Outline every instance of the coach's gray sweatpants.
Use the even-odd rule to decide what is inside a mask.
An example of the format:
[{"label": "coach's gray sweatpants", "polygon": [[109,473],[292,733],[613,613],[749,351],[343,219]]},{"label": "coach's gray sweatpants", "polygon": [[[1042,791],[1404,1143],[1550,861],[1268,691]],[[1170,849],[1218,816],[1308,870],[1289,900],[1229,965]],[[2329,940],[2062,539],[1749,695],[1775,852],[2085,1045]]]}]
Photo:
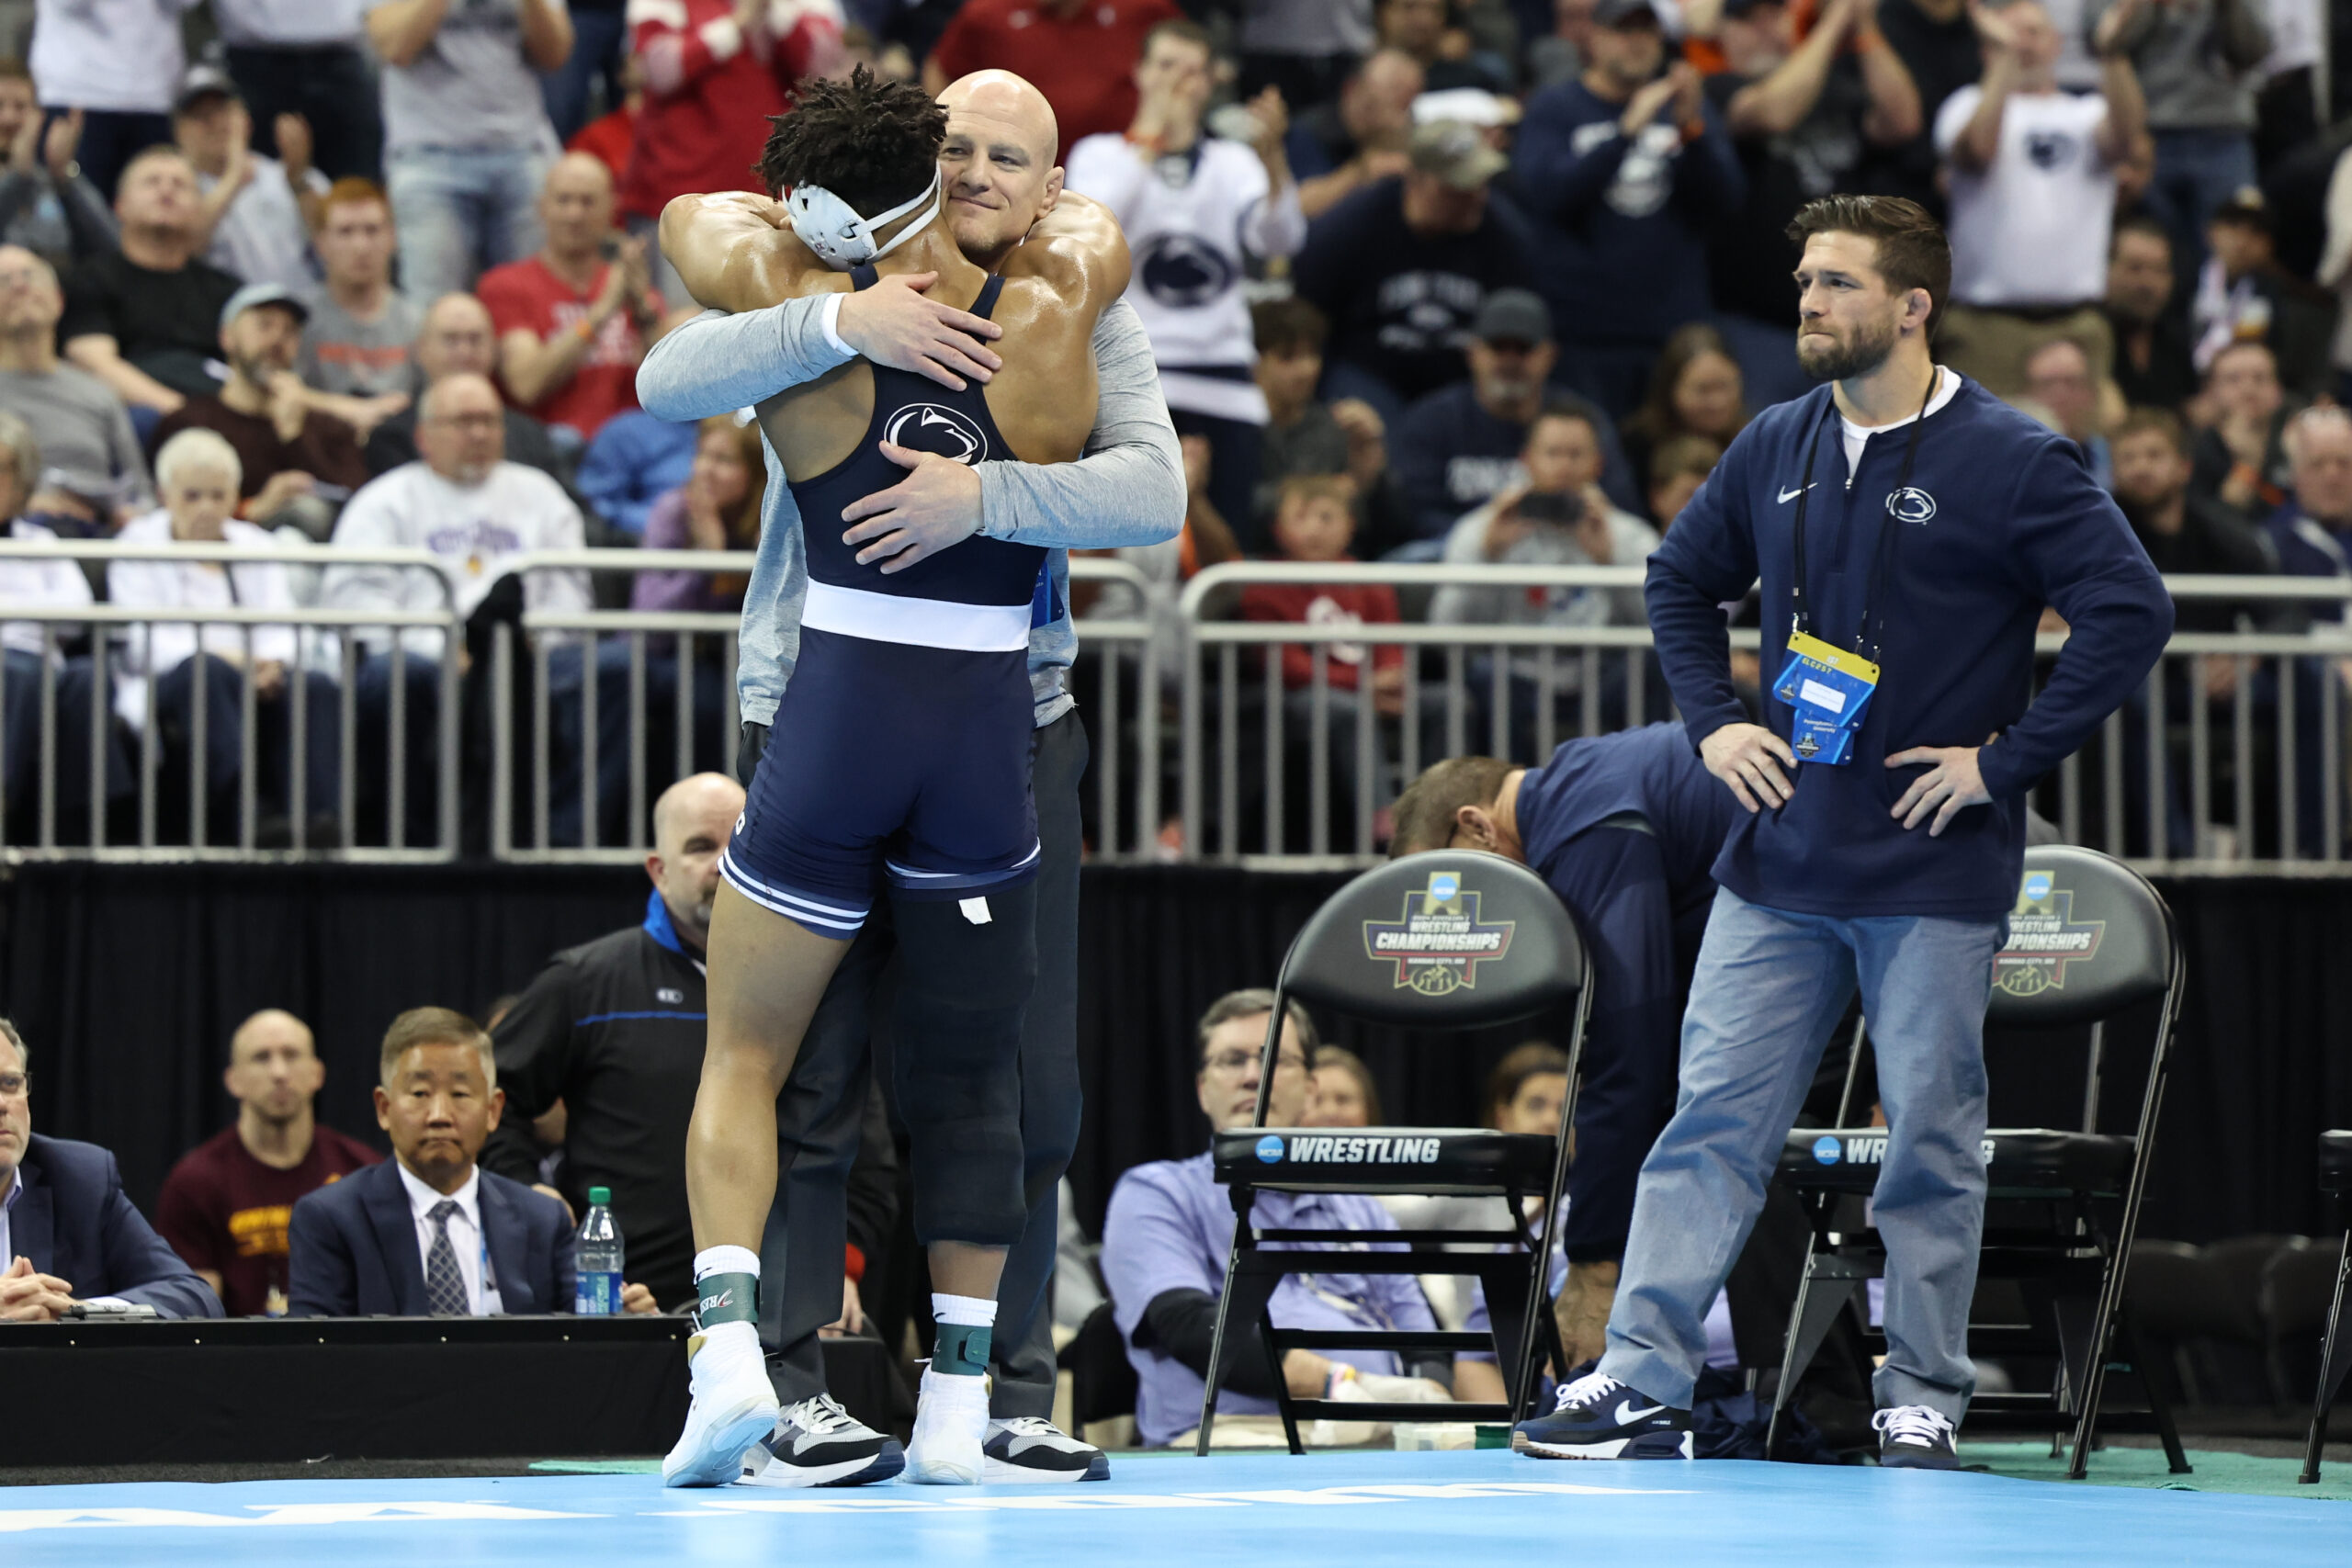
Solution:
[{"label": "coach's gray sweatpants", "polygon": [[1884,1320],[1889,1352],[1872,1384],[1878,1405],[1928,1404],[1958,1422],[1975,1383],[1965,1340],[1984,1221],[1985,1179],[1981,1147],[1988,1111],[1981,1033],[2004,921],[1890,916],[1846,919],[1767,908],[1722,889],[1710,918],[1683,1025],[1678,1110],[1642,1166],[1629,1243],[1600,1370],[1654,1400],[1687,1409],[1707,1348],[1703,1318],[1751,1231],[1781,1149],[1832,1032],[1860,984],[1890,1132],[1872,1210],[1887,1250]]}]

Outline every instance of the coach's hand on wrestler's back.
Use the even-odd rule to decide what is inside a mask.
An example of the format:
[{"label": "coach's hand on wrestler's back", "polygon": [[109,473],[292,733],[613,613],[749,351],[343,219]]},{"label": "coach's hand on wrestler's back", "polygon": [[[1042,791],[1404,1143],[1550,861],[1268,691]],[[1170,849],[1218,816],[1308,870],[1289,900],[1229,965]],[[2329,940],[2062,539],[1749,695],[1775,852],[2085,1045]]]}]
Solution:
[{"label": "coach's hand on wrestler's back", "polygon": [[981,525],[980,479],[975,468],[936,454],[912,450],[884,441],[877,448],[888,460],[911,470],[899,484],[851,503],[842,512],[842,522],[853,525],[842,534],[843,542],[856,549],[858,564],[877,566],[885,575],[900,571],[970,536]]},{"label": "coach's hand on wrestler's back", "polygon": [[[1886,767],[1926,766],[1928,771],[1913,781],[1890,813],[1910,829],[1930,819],[1929,836],[1939,836],[1962,808],[1990,803],[1991,796],[1982,782],[1979,762],[1980,747],[1915,747],[1887,757]],[[1998,736],[1988,737],[1988,746]]]},{"label": "coach's hand on wrestler's back", "polygon": [[1778,808],[1793,797],[1793,784],[1781,770],[1784,765],[1793,773],[1796,763],[1793,752],[1784,739],[1761,726],[1743,722],[1724,725],[1708,736],[1700,747],[1702,759],[1708,771],[1729,786],[1741,805],[1752,814],[1768,807]]},{"label": "coach's hand on wrestler's back", "polygon": [[1001,358],[986,344],[1003,334],[1001,325],[930,298],[926,292],[939,278],[936,272],[882,276],[874,286],[844,296],[836,327],[841,339],[865,360],[924,377],[955,390],[965,389],[967,378],[986,384],[1001,366]]}]

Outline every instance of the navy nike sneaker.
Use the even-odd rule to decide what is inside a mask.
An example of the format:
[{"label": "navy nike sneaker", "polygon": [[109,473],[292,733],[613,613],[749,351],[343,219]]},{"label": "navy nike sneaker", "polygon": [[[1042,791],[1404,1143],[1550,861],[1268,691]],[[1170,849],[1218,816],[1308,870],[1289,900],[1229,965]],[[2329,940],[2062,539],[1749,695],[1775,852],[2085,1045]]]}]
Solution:
[{"label": "navy nike sneaker", "polygon": [[1534,1458],[1578,1460],[1634,1459],[1692,1459],[1694,1450],[1690,1412],[1657,1403],[1615,1379],[1594,1371],[1560,1389],[1554,1414],[1521,1422],[1513,1430],[1512,1450]]},{"label": "navy nike sneaker", "polygon": [[1871,1422],[1882,1438],[1880,1462],[1883,1467],[1951,1470],[1961,1467],[1956,1451],[1956,1424],[1939,1412],[1922,1404],[1876,1410]]}]

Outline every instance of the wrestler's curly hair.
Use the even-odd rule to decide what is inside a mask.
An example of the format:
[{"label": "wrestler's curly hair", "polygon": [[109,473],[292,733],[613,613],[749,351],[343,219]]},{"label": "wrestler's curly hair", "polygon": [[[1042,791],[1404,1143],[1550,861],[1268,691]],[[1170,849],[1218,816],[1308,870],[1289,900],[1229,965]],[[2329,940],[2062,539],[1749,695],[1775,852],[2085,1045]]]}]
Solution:
[{"label": "wrestler's curly hair", "polygon": [[803,183],[830,190],[865,217],[884,211],[916,196],[933,177],[946,129],[946,112],[918,85],[880,77],[861,64],[847,80],[815,79],[801,85],[797,103],[788,113],[769,118],[773,130],[752,171],[773,196]]}]

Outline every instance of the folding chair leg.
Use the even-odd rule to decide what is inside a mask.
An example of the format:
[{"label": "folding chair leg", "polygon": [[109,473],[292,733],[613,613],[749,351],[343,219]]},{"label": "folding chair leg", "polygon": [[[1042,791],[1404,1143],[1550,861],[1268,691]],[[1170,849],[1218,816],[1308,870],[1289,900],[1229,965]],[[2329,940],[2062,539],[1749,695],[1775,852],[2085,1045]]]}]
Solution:
[{"label": "folding chair leg", "polygon": [[1831,1254],[1819,1254],[1809,1258],[1792,1316],[1779,1382],[1775,1390],[1765,1450],[1767,1459],[1773,1453],[1782,1413],[1793,1396],[1794,1387],[1817,1354],[1838,1315],[1866,1286],[1868,1272],[1860,1263]]},{"label": "folding chair leg", "polygon": [[1269,1307],[1261,1303],[1258,1315],[1259,1331],[1264,1352],[1274,1370],[1275,1402],[1283,1426],[1290,1453],[1295,1457],[1306,1453],[1293,1401],[1282,1366],[1282,1357],[1276,1343]]},{"label": "folding chair leg", "polygon": [[2328,1413],[2348,1371],[2352,1371],[2352,1337],[2346,1335],[2344,1320],[2348,1284],[2352,1284],[2352,1229],[2347,1229],[2340,1252],[2338,1271],[2322,1359],[2322,1368],[2307,1443],[2304,1465],[2298,1480],[2304,1485],[2318,1483]]},{"label": "folding chair leg", "polygon": [[[2079,1401],[2078,1422],[2068,1479],[2084,1479],[2106,1381],[2107,1366],[2116,1344],[2120,1314],[2120,1259],[2111,1259],[2086,1336],[2080,1334],[2080,1314],[2064,1301],[2058,1302],[2062,1343],[2068,1347],[2065,1358],[2069,1368],[2079,1368],[2079,1375],[2069,1386]],[[2175,1473],[2185,1472],[2188,1467],[2175,1433],[2166,1444],[2167,1458]],[[2068,1324],[2075,1325],[2078,1335],[2070,1340]],[[2161,1395],[2151,1402],[2161,1407]]]},{"label": "folding chair leg", "polygon": [[2151,1416],[2165,1451],[2170,1472],[2177,1475],[2194,1472],[2181,1443],[2168,1396],[2153,1375],[2143,1356],[2127,1307],[2118,1311],[2115,1338],[2128,1363],[2139,1378],[2150,1407]]},{"label": "folding chair leg", "polygon": [[1225,1289],[1219,1300],[1195,1452],[1198,1458],[1209,1454],[1212,1429],[1221,1386],[1240,1355],[1243,1342],[1239,1336],[1250,1323],[1264,1321],[1267,1303],[1280,1281],[1279,1276],[1240,1271],[1238,1251],[1228,1262]]}]

